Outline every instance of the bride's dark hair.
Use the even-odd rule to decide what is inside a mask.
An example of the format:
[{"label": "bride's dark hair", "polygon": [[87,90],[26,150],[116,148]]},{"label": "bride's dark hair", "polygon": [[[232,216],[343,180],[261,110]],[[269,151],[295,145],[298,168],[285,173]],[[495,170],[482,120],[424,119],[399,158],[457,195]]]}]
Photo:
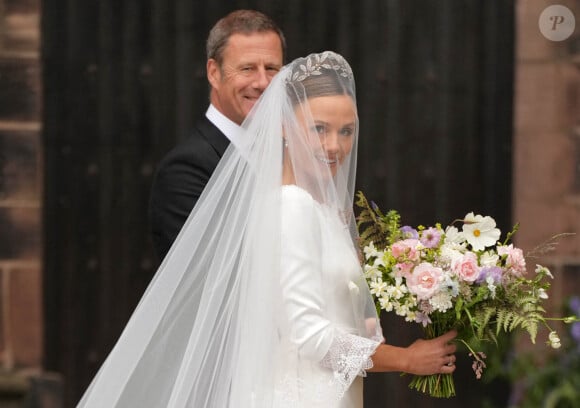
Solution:
[{"label": "bride's dark hair", "polygon": [[287,91],[293,106],[303,102],[310,98],[340,95],[348,95],[355,101],[355,95],[354,82],[347,79],[352,79],[352,70],[346,61],[337,54],[327,55],[323,52],[321,59],[313,61],[311,56],[302,59],[303,63],[294,62],[294,69],[287,83]]}]

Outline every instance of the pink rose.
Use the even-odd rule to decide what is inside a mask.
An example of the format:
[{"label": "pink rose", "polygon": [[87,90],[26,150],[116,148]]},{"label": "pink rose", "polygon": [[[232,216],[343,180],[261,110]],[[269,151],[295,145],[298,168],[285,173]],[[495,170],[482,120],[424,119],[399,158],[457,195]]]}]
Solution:
[{"label": "pink rose", "polygon": [[416,249],[417,245],[419,241],[416,239],[407,239],[395,242],[391,247],[391,252],[394,258],[398,260],[410,260],[415,261],[419,259],[419,254]]},{"label": "pink rose", "polygon": [[480,268],[477,263],[477,258],[475,254],[471,252],[467,252],[462,258],[460,258],[453,262],[452,269],[457,276],[462,280],[468,282],[474,282],[478,277],[480,273]]},{"label": "pink rose", "polygon": [[440,284],[443,279],[443,272],[441,268],[435,267],[432,264],[424,262],[415,267],[407,282],[407,285],[410,291],[416,295],[421,300],[428,299],[435,294],[435,293],[439,288]]},{"label": "pink rose", "polygon": [[395,266],[395,276],[398,277],[403,277],[407,279],[410,274],[412,269],[414,265],[413,263],[408,261],[404,261],[404,262],[397,263]]},{"label": "pink rose", "polygon": [[506,246],[502,246],[498,247],[497,251],[500,256],[506,255],[506,267],[510,269],[514,275],[519,276],[523,276],[526,272],[526,265],[525,258],[521,249],[513,246],[513,244]]}]

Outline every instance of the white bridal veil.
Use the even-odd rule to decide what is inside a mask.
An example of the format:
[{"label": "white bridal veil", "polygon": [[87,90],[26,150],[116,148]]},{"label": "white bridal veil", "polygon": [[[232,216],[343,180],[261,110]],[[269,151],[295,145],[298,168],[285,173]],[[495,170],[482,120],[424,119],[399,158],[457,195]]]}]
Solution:
[{"label": "white bridal veil", "polygon": [[[352,211],[355,176],[358,123],[356,116],[351,129],[339,137],[350,137],[351,150],[340,157],[325,156],[323,128],[313,121],[309,103],[314,97],[336,94],[328,84],[355,100],[354,80],[350,67],[342,57],[331,51],[294,60],[276,76],[244,123],[244,145],[238,148],[230,146],[167,256],[164,260],[117,343],[79,403],[78,407],[279,407],[282,399],[290,406],[302,406],[300,394],[314,392],[339,398],[366,367],[381,335],[370,295],[359,269],[354,276],[337,272],[329,280],[314,274],[307,276],[306,295],[292,292],[287,264],[315,266],[322,269],[332,269],[333,255],[317,250],[319,231],[327,223],[284,201],[283,188],[295,188],[339,226],[333,240],[341,245],[340,256],[347,256],[358,266],[355,222]],[[322,383],[328,392],[307,383],[315,377],[303,377],[297,368],[305,360],[329,373]],[[307,254],[291,260],[286,248],[303,245]],[[333,309],[346,306],[348,317],[341,322],[335,322]],[[292,187],[282,187],[282,175],[292,173]],[[294,230],[298,234],[285,234],[283,220]],[[287,365],[291,355],[299,363]],[[294,307],[299,303],[307,306],[301,310]]]}]

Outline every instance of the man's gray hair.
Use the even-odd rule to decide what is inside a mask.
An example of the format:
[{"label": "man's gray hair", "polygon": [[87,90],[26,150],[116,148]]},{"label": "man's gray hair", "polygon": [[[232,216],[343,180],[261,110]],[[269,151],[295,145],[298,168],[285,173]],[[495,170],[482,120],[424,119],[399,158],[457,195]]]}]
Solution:
[{"label": "man's gray hair", "polygon": [[271,18],[260,12],[253,10],[236,10],[221,19],[214,25],[209,34],[206,45],[207,58],[216,60],[220,67],[223,60],[223,52],[229,38],[234,34],[247,34],[269,32],[273,32],[279,36],[281,43],[283,56],[285,55],[286,49],[286,42],[282,31],[278,26]]}]

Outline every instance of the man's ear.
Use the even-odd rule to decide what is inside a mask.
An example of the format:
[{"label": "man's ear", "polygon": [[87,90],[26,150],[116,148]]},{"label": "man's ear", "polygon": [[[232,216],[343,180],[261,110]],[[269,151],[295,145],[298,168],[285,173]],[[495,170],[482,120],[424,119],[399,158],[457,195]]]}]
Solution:
[{"label": "man's ear", "polygon": [[221,71],[218,62],[214,59],[210,58],[207,62],[206,68],[207,76],[208,81],[213,88],[219,88],[219,84],[221,81]]}]

